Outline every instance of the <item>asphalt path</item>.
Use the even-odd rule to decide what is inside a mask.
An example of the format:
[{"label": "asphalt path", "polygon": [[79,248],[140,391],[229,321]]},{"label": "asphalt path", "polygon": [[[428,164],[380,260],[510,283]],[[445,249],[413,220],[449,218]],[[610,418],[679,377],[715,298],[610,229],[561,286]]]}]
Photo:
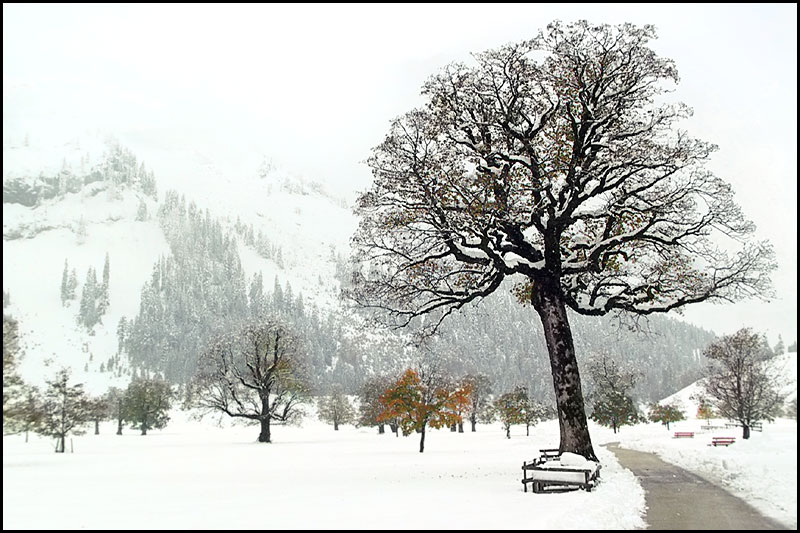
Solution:
[{"label": "asphalt path", "polygon": [[662,530],[782,530],[789,529],[774,520],[764,516],[749,504],[726,491],[681,468],[663,461],[653,454],[620,448],[613,442],[606,446],[615,454],[622,466],[632,471],[639,479],[644,489],[647,509],[645,519],[649,529]]}]

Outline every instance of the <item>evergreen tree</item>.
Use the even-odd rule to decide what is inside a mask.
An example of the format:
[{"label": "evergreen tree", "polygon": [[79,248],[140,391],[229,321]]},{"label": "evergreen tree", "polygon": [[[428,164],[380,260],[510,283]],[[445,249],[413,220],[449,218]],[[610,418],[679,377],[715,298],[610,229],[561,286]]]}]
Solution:
[{"label": "evergreen tree", "polygon": [[135,221],[147,221],[149,217],[147,206],[144,201],[140,199],[137,211]]},{"label": "evergreen tree", "polygon": [[98,315],[104,315],[110,303],[109,292],[110,270],[110,264],[109,255],[107,251],[105,258],[104,266],[102,276],[102,284],[100,288],[98,296],[97,309]]},{"label": "evergreen tree", "polygon": [[15,432],[19,430],[19,407],[18,402],[22,395],[23,382],[17,372],[17,365],[20,352],[17,321],[4,313],[3,318],[3,428],[4,434]]},{"label": "evergreen tree", "polygon": [[133,427],[141,430],[141,435],[146,435],[149,429],[160,429],[166,426],[169,420],[168,414],[174,394],[170,385],[161,379],[153,378],[139,378],[132,381],[126,390],[123,403],[123,418],[129,422]]},{"label": "evergreen tree", "polygon": [[44,395],[42,422],[38,430],[41,434],[58,439],[56,453],[65,453],[65,439],[70,433],[79,435],[85,432],[82,427],[89,419],[89,401],[84,391],[83,384],[70,385],[70,370],[63,369],[56,373],[55,379],[47,381],[47,388]]},{"label": "evergreen tree", "polygon": [[99,315],[96,302],[98,294],[98,288],[97,284],[96,273],[93,267],[89,267],[87,272],[86,281],[84,285],[81,298],[78,318],[78,322],[85,326],[90,331],[99,320]]},{"label": "evergreen tree", "polygon": [[251,316],[256,317],[263,315],[266,311],[266,304],[263,289],[263,280],[262,273],[259,272],[255,274],[251,283],[248,295]]},{"label": "evergreen tree", "polygon": [[127,320],[125,316],[122,316],[119,321],[117,327],[118,347],[117,354],[121,353],[125,344],[125,341],[128,334],[129,325]]},{"label": "evergreen tree", "polygon": [[69,280],[67,286],[67,299],[71,300],[75,299],[76,295],[76,291],[78,286],[77,275],[74,267],[70,273]]},{"label": "evergreen tree", "polygon": [[66,305],[66,303],[69,299],[69,275],[68,264],[67,259],[65,259],[64,268],[62,275],[61,285],[60,290],[60,294],[62,305]]}]

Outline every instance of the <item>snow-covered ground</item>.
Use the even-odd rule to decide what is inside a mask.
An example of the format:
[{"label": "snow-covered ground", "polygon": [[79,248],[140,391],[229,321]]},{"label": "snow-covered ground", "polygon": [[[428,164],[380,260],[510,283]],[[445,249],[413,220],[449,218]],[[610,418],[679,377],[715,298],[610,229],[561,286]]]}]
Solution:
[{"label": "snow-covered ground", "polygon": [[72,437],[75,453],[55,454],[50,440],[33,436],[27,445],[21,435],[3,438],[3,529],[105,528],[184,529],[202,528],[457,529],[635,529],[644,527],[644,493],[638,481],[600,444],[617,440],[627,447],[656,452],[665,459],[693,470],[740,496],[789,527],[796,527],[796,421],[782,419],[763,426],[765,431],[725,449],[707,446],[713,433],[698,433],[694,439],[672,439],[673,430],[698,430],[700,421],[685,421],[667,430],[656,423],[623,428],[619,433],[591,424],[596,451],[602,463],[601,482],[594,491],[544,495],[522,492],[521,463],[538,455],[538,450],[558,445],[558,423],[549,420],[531,429],[531,437],[524,436],[524,428],[514,425],[510,441],[498,425],[478,425],[478,432],[459,434],[447,430],[429,431],[424,454],[418,453],[418,436],[378,435],[374,429],[345,426],[337,432],[310,416],[301,427],[275,427],[272,445],[256,444],[257,428],[241,426],[218,427],[210,420],[196,422],[177,410],[169,427],[141,438],[136,430],[126,429],[124,436],[115,436],[113,422],[102,425],[101,434]]},{"label": "snow-covered ground", "polygon": [[538,495],[521,491],[521,463],[538,455],[538,449],[557,445],[558,428],[554,422],[542,423],[526,438],[523,428],[515,427],[510,441],[499,426],[478,426],[478,432],[460,434],[442,430],[428,432],[425,453],[418,453],[418,436],[378,435],[375,429],[344,426],[338,432],[315,420],[306,420],[302,427],[276,427],[271,445],[254,443],[258,430],[254,427],[217,428],[208,422],[178,421],[182,413],[166,428],[141,437],[134,429],[116,437],[112,422],[101,427],[101,434],[72,437],[75,453],[55,454],[49,440],[32,437],[27,445],[21,436],[3,438],[3,529],[47,529],[88,528],[203,529],[216,528],[280,529],[284,528],[403,529],[629,529],[643,526],[644,493],[630,472],[621,469],[612,454],[600,446],[597,451],[603,463],[602,482],[593,492]]},{"label": "snow-covered ground", "polygon": [[[797,528],[797,420],[779,419],[772,423],[764,422],[762,432],[752,431],[750,439],[742,440],[742,428],[727,428],[724,419],[696,420],[697,403],[693,396],[701,390],[696,382],[664,399],[661,403],[676,402],[685,412],[687,419],[670,425],[669,430],[659,424],[643,424],[633,427],[624,427],[616,435],[609,429],[596,426],[592,433],[595,444],[618,441],[622,447],[655,453],[662,459],[691,471],[747,501],[763,513],[792,528]],[[797,352],[780,354],[771,360],[771,365],[785,379],[781,386],[789,399],[796,398]],[[736,437],[736,443],[728,447],[709,447],[712,437]],[[676,431],[696,433],[693,438],[671,438]],[[719,426],[721,429],[703,430],[702,426]]]}]

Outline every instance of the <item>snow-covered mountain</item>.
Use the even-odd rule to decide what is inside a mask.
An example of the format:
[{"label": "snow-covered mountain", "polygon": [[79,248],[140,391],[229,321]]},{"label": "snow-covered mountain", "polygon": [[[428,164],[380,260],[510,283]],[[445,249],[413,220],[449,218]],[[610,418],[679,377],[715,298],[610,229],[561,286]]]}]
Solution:
[{"label": "snow-covered mountain", "polygon": [[[91,132],[63,143],[28,135],[22,140],[4,140],[3,285],[10,302],[6,309],[18,320],[24,354],[19,371],[33,383],[40,383],[62,365],[71,366],[78,380],[101,392],[114,378],[111,374],[98,372],[101,364],[118,352],[117,324],[122,316],[132,318],[139,311],[141,291],[160,257],[169,253],[169,246],[155,216],[160,202],[137,187],[136,176],[129,181],[104,178],[83,184],[93,172],[107,173],[114,151],[120,149],[116,140]],[[207,209],[228,228],[251,226],[264,233],[280,256],[268,259],[240,239],[237,246],[247,281],[260,272],[268,289],[276,279],[282,287],[289,284],[294,291],[325,314],[339,308],[339,285],[335,278],[337,259],[345,252],[356,221],[344,201],[325,191],[321,185],[273,167],[266,158],[234,180],[198,154],[173,154],[170,159],[155,151],[158,171],[158,196],[162,202],[166,191],[175,190],[202,209]],[[79,297],[63,307],[58,286],[65,267],[76,270],[79,296],[89,267],[101,273],[107,253],[110,261],[109,307],[91,332],[77,323]],[[15,203],[8,196],[20,192],[38,195],[35,202]],[[152,165],[133,160],[132,168],[153,174]]]}]

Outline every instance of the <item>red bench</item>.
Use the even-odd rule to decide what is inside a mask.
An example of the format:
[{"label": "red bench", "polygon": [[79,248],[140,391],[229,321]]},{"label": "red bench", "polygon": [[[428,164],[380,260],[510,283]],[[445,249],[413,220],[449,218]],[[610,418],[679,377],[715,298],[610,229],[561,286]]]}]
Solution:
[{"label": "red bench", "polygon": [[729,446],[735,442],[735,437],[712,437],[712,443],[709,445],[718,446]]},{"label": "red bench", "polygon": [[694,432],[675,432],[674,434],[674,438],[693,438],[694,434]]}]

